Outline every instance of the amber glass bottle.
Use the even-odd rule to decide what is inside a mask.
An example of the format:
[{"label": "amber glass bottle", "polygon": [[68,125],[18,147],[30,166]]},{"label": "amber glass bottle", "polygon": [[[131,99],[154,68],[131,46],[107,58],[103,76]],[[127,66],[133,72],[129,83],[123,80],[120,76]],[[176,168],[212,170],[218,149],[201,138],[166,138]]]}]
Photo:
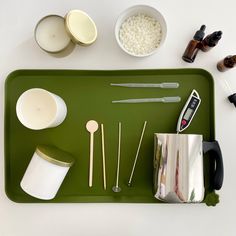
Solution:
[{"label": "amber glass bottle", "polygon": [[217,68],[219,71],[223,72],[232,68],[236,65],[236,55],[232,56],[233,55],[230,55],[226,57],[222,60],[217,63]]},{"label": "amber glass bottle", "polygon": [[205,34],[204,31],[206,27],[205,25],[202,25],[200,29],[195,34],[193,38],[189,43],[186,48],[184,53],[182,57],[183,60],[190,63],[194,62],[196,56],[199,49],[199,44],[202,40],[203,39]]}]

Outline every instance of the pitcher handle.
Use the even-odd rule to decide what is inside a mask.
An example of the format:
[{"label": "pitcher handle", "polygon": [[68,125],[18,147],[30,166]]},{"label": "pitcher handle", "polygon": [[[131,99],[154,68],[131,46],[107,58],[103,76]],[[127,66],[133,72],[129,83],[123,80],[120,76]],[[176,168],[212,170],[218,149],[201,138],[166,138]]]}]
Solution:
[{"label": "pitcher handle", "polygon": [[224,173],[223,160],[221,150],[218,142],[216,141],[211,142],[203,141],[203,152],[204,154],[208,152],[211,158],[214,158],[215,164],[215,169],[213,179],[213,187],[216,191],[217,190],[221,189],[223,183]]}]

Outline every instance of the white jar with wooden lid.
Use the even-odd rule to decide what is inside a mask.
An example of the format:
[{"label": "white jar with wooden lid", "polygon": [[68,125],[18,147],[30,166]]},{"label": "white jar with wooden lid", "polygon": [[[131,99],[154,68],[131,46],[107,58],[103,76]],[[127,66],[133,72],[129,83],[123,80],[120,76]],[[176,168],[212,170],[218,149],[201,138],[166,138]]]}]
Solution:
[{"label": "white jar with wooden lid", "polygon": [[70,154],[53,146],[41,145],[36,148],[36,149],[21,181],[20,185],[23,190],[28,194],[32,196],[40,199],[47,200],[53,199],[56,195],[67,173],[74,162],[74,158]]}]

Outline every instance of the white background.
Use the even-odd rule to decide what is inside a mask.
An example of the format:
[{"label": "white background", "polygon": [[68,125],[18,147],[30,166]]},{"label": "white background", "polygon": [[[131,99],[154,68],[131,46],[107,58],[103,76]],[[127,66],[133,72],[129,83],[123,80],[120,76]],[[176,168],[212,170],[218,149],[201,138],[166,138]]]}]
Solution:
[{"label": "white background", "polygon": [[[236,0],[230,0],[219,1],[213,0],[158,0],[154,1],[126,0],[22,0],[2,0],[0,7],[0,48],[1,108],[0,137],[1,146],[0,161],[0,236],[56,235],[60,236],[89,235],[118,235],[189,235],[194,236],[201,235],[228,236],[235,235],[236,187],[236,158],[235,154],[236,116],[236,108],[225,99],[229,94],[222,80],[227,79],[236,92],[236,68],[224,73],[216,71],[216,62],[227,55],[236,53],[236,31],[235,20]],[[17,204],[7,199],[4,190],[3,122],[3,107],[4,81],[8,73],[16,69],[30,68],[71,69],[125,69],[148,68],[179,68],[198,67],[206,69],[213,74],[215,80],[216,122],[216,137],[220,143],[224,157],[225,173],[224,185],[220,192],[220,203],[215,207],[207,207],[203,204],[189,205],[135,204]],[[97,25],[99,34],[97,42],[88,48],[77,47],[73,53],[64,58],[55,58],[45,53],[38,48],[33,38],[33,32],[35,25],[39,19],[48,14],[56,14],[65,15],[70,9],[80,9],[85,11],[93,18]],[[114,27],[117,16],[127,7],[141,3],[152,5],[161,11],[166,19],[168,27],[167,38],[162,48],[154,55],[144,59],[134,58],[124,53],[117,45],[114,35]],[[207,53],[199,53],[193,65],[182,61],[181,56],[189,40],[201,24],[207,24],[207,34],[217,30],[223,30],[223,38],[216,47]]]}]

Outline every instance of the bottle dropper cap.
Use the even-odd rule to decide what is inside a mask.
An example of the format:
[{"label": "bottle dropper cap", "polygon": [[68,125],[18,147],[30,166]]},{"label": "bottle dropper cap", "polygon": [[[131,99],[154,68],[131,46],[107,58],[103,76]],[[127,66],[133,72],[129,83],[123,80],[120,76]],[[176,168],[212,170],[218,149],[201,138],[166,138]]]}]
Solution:
[{"label": "bottle dropper cap", "polygon": [[214,38],[218,40],[221,39],[223,32],[221,31],[217,31],[215,32],[214,33]]},{"label": "bottle dropper cap", "polygon": [[213,33],[209,36],[209,40],[208,44],[210,47],[214,47],[221,38],[222,36],[222,31],[217,31]]},{"label": "bottle dropper cap", "polygon": [[236,93],[235,93],[229,96],[228,97],[229,102],[230,100],[230,103],[233,103],[236,108]]},{"label": "bottle dropper cap", "polygon": [[193,38],[195,40],[202,41],[205,35],[205,32],[204,32],[206,28],[206,27],[207,26],[203,25],[200,27],[200,31],[199,29],[195,34]]},{"label": "bottle dropper cap", "polygon": [[236,62],[236,55],[232,56],[232,59],[235,64]]}]

